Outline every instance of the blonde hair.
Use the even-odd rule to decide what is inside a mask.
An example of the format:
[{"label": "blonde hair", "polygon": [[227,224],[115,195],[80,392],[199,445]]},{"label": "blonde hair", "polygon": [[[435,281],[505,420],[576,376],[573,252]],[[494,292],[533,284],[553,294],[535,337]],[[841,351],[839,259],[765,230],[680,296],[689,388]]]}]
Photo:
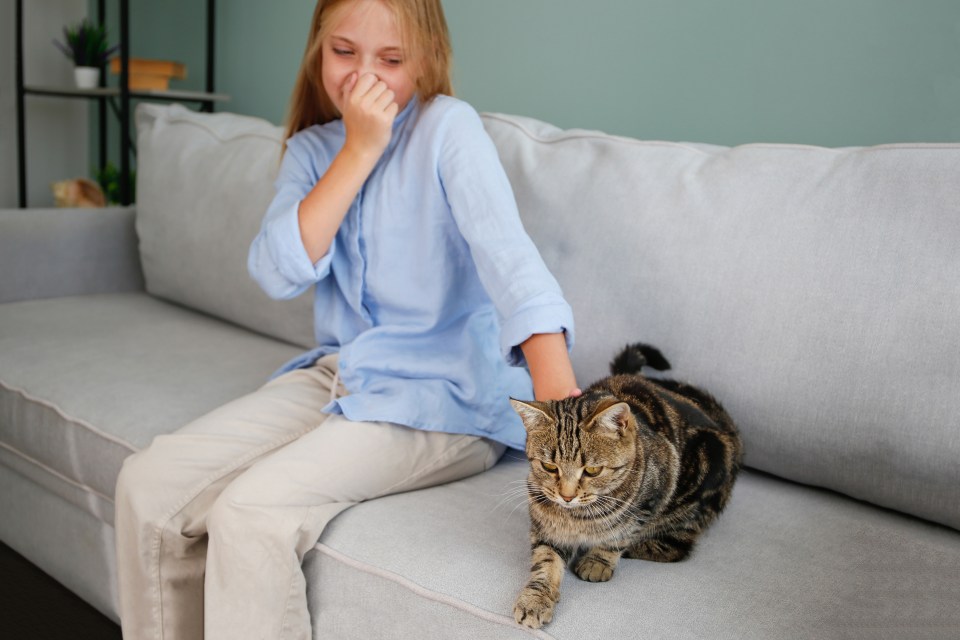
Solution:
[{"label": "blonde hair", "polygon": [[[438,95],[453,95],[450,76],[452,52],[448,30],[440,0],[377,0],[392,10],[396,17],[409,72],[414,80],[417,95],[421,101],[428,102]],[[323,87],[321,78],[322,44],[339,23],[345,8],[356,0],[318,0],[312,20],[306,49],[295,83],[288,110],[286,129],[286,138],[314,124],[323,124],[341,116]]]}]

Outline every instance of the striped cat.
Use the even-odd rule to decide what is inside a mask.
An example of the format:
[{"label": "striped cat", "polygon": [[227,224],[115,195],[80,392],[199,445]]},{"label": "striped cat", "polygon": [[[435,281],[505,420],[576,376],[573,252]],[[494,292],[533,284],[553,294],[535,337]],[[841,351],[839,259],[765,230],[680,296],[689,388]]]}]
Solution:
[{"label": "striped cat", "polygon": [[531,467],[527,482],[531,526],[532,562],[530,578],[518,597],[513,613],[517,622],[536,629],[551,621],[566,563],[581,579],[593,582],[610,580],[621,556],[671,563],[688,557],[698,537],[727,504],[742,458],[742,445],[737,429],[728,414],[712,396],[691,386],[670,380],[651,379],[638,374],[643,365],[662,371],[671,367],[657,349],[640,343],[628,347],[611,363],[612,376],[594,383],[583,395],[559,401],[537,402],[510,400],[527,428],[526,451]]}]

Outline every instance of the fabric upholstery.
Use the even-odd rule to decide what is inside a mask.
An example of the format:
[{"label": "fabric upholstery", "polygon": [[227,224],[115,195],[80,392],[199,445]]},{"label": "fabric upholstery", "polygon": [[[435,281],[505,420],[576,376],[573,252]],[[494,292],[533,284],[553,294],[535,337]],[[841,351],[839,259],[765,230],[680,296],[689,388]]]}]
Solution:
[{"label": "fabric upholstery", "polygon": [[[960,536],[955,531],[867,505],[828,491],[805,487],[755,472],[743,473],[727,509],[707,532],[688,561],[670,564],[623,559],[610,583],[585,583],[567,571],[553,622],[533,637],[547,638],[799,639],[816,638],[947,638],[960,627]],[[450,485],[380,499],[353,507],[333,521],[305,562],[318,639],[324,629],[336,629],[337,639],[390,638],[517,638],[517,629],[511,626],[513,602],[529,572],[528,518],[515,491],[527,470],[526,460],[506,460],[487,473]]]},{"label": "fabric upholstery", "polygon": [[299,349],[139,293],[94,295],[29,301],[0,305],[0,446],[6,456],[18,457],[17,470],[111,524],[113,511],[104,507],[103,500],[112,500],[116,479],[124,457],[148,445],[156,434],[171,432],[197,417],[263,384],[274,369]]},{"label": "fabric upholstery", "polygon": [[117,602],[113,527],[83,508],[25,477],[16,470],[8,468],[6,459],[0,458],[0,524],[0,540],[114,621],[119,621]]},{"label": "fabric upholstery", "polygon": [[269,299],[247,274],[247,252],[274,193],[273,183],[279,168],[282,130],[261,119],[230,114],[198,114],[179,105],[140,104],[136,114],[138,134],[137,229],[140,239],[140,253],[148,292],[308,349],[314,345],[312,318],[312,288],[294,300],[280,302]]},{"label": "fabric upholstery", "polygon": [[134,223],[134,211],[130,208],[108,208],[104,209],[32,209],[0,210],[0,295],[0,303],[31,299],[85,294],[143,290],[143,277],[140,267]]},{"label": "fabric upholstery", "polygon": [[960,144],[904,145],[840,149],[784,145],[748,145],[734,148],[639,141],[583,131],[564,131],[527,118],[487,115],[485,120],[512,181],[525,226],[563,287],[579,328],[573,363],[582,386],[603,375],[612,356],[628,342],[642,341],[657,345],[674,366],[673,374],[713,391],[742,427],[748,465],[800,482],[827,487],[879,504],[960,528],[960,322],[960,180]]}]

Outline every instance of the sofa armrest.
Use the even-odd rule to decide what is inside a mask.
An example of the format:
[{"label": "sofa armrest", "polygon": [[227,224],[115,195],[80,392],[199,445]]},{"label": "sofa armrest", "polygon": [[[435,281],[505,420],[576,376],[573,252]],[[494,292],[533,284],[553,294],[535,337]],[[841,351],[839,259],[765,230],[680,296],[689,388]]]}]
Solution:
[{"label": "sofa armrest", "polygon": [[133,208],[107,208],[103,209],[14,209],[0,210],[0,303],[39,298],[144,290],[144,281],[139,258]]}]

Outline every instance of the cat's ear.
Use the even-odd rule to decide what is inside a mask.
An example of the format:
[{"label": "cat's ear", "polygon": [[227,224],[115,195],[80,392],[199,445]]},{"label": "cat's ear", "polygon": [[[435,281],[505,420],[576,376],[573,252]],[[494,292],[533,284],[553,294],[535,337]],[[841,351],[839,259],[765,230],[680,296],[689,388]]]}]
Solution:
[{"label": "cat's ear", "polygon": [[523,401],[510,398],[511,404],[524,423],[524,427],[528,430],[533,427],[553,420],[548,410],[546,403],[534,401]]},{"label": "cat's ear", "polygon": [[629,405],[624,402],[618,402],[597,413],[588,423],[587,430],[610,435],[620,436],[635,426],[634,417]]}]

